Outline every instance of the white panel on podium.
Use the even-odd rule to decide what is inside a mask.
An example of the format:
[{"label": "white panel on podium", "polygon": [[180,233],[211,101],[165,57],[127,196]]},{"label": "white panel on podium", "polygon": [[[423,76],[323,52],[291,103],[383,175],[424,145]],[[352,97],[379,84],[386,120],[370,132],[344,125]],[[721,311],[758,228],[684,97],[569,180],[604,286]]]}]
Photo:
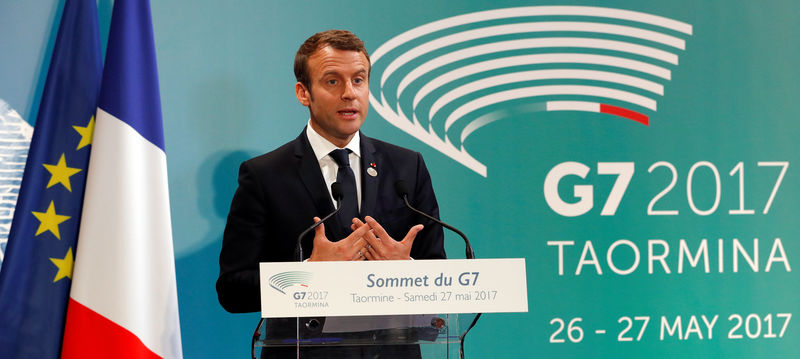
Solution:
[{"label": "white panel on podium", "polygon": [[260,263],[262,317],[348,316],[435,313],[439,314],[464,313],[528,312],[525,258],[509,259],[432,260],[402,261],[320,262]]}]

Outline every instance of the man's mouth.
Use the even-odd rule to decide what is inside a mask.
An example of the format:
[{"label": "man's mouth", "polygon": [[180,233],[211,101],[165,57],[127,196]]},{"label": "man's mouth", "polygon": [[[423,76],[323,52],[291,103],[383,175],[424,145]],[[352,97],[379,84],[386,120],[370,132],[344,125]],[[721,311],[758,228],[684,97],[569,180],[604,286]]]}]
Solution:
[{"label": "man's mouth", "polygon": [[358,113],[358,111],[353,109],[344,109],[346,110],[341,110],[337,112],[340,114],[346,116],[352,116]]}]

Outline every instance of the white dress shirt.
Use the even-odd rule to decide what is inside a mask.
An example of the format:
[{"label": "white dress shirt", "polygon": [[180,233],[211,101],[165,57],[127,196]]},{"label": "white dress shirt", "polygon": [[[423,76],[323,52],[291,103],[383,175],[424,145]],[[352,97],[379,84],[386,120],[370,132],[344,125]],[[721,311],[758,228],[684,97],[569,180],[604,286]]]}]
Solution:
[{"label": "white dress shirt", "polygon": [[[328,154],[332,151],[339,148],[324,138],[313,129],[309,120],[306,130],[307,137],[316,157],[328,191],[332,202],[335,208],[336,203],[333,198],[330,187],[337,179],[338,166],[335,160]],[[349,149],[349,162],[355,176],[358,208],[361,208],[361,184],[360,141],[360,130],[344,148]]]}]

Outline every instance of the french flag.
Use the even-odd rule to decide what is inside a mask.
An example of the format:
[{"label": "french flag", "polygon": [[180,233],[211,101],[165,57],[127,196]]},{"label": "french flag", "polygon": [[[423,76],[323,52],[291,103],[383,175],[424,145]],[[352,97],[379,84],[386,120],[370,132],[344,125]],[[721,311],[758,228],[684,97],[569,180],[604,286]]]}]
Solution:
[{"label": "french flag", "polygon": [[149,2],[145,0],[115,0],[89,163],[80,231],[62,349],[62,358],[182,358],[167,179],[167,171],[154,44]]}]

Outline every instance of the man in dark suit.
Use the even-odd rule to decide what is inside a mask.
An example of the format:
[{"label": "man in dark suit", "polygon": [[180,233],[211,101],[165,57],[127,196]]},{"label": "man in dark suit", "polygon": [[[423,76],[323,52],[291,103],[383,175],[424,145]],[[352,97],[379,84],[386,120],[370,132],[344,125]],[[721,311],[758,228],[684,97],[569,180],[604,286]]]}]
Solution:
[{"label": "man in dark suit", "polygon": [[[300,47],[295,58],[296,92],[299,103],[309,108],[310,120],[300,136],[275,150],[245,162],[240,166],[239,185],[232,202],[220,256],[220,275],[217,282],[218,301],[230,312],[251,312],[260,310],[258,262],[298,261],[295,248],[298,235],[321,217],[335,210],[330,186],[334,181],[342,184],[344,196],[338,216],[318,227],[313,238],[303,238],[302,246],[308,261],[339,260],[429,259],[445,258],[442,227],[409,211],[396,193],[395,183],[402,179],[408,188],[410,203],[422,211],[438,217],[438,208],[428,171],[419,153],[364,136],[360,130],[368,111],[370,62],[362,41],[348,31],[331,30],[313,35]],[[344,348],[318,357],[419,357],[419,347],[412,346],[368,349]]]}]

